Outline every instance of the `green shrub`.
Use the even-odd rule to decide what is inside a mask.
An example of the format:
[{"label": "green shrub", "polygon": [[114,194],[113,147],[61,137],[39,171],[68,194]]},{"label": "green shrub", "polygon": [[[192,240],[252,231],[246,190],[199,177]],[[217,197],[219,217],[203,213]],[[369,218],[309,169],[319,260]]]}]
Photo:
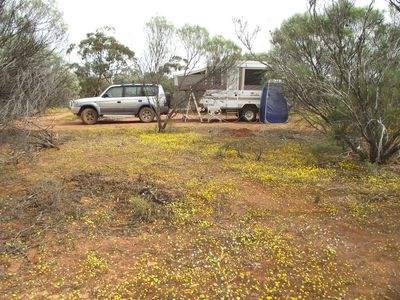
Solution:
[{"label": "green shrub", "polygon": [[168,219],[170,215],[170,210],[168,206],[163,204],[157,203],[146,197],[138,196],[132,196],[129,200],[131,207],[131,218],[133,223],[137,223],[139,222],[146,223],[150,223],[158,219]]},{"label": "green shrub", "polygon": [[133,221],[145,222],[149,222],[153,220],[154,218],[155,213],[155,209],[154,204],[149,202],[148,200],[143,198],[139,196],[132,196],[129,201],[132,206],[132,217]]},{"label": "green shrub", "polygon": [[341,152],[342,148],[339,146],[333,141],[326,141],[326,142],[314,144],[311,146],[311,150],[314,155],[329,154],[336,154],[340,152]]},{"label": "green shrub", "polygon": [[333,142],[332,140],[321,143],[314,144],[310,146],[310,150],[312,154],[317,160],[317,161],[321,161],[326,162],[327,160],[331,160],[338,157],[343,151],[342,147],[338,146],[334,141]]}]

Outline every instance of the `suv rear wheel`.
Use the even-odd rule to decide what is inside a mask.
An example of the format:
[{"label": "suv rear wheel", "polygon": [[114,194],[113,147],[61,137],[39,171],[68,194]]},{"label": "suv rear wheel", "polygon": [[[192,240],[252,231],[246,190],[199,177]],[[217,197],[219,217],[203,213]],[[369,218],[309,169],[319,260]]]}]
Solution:
[{"label": "suv rear wheel", "polygon": [[253,122],[256,120],[257,116],[257,111],[252,107],[244,107],[240,112],[240,119],[247,122]]},{"label": "suv rear wheel", "polygon": [[96,110],[92,108],[85,108],[81,113],[81,118],[84,124],[88,125],[92,125],[96,123],[97,123],[98,118],[98,114]]},{"label": "suv rear wheel", "polygon": [[139,118],[142,122],[147,123],[149,123],[153,121],[155,117],[155,113],[153,109],[149,107],[143,107],[139,112]]}]

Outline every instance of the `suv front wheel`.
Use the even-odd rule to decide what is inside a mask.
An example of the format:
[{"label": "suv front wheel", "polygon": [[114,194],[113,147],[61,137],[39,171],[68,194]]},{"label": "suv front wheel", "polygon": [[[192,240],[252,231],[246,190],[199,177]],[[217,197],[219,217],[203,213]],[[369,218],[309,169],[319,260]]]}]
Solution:
[{"label": "suv front wheel", "polygon": [[88,125],[92,125],[96,123],[97,123],[98,118],[98,114],[96,110],[93,108],[85,108],[81,113],[81,118],[84,124]]},{"label": "suv front wheel", "polygon": [[155,117],[155,113],[153,109],[149,107],[143,107],[139,112],[139,118],[142,122],[147,123],[149,123],[153,121]]}]

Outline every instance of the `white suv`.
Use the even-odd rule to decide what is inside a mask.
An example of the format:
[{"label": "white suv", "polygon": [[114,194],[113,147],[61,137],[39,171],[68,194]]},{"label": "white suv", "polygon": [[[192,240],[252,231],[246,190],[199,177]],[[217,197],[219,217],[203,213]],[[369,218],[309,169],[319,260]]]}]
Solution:
[{"label": "white suv", "polygon": [[169,110],[166,96],[162,85],[138,84],[124,84],[122,85],[113,85],[109,87],[98,97],[78,99],[70,102],[71,111],[76,115],[80,116],[84,124],[92,125],[96,123],[99,117],[111,115],[130,115],[139,117],[142,122],[152,122],[156,115],[156,110],[165,115]]}]

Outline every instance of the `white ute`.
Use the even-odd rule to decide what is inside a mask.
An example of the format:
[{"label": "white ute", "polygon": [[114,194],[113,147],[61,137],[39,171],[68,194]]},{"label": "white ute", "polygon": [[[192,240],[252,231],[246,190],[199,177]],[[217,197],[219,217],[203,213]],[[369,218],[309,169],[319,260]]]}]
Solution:
[{"label": "white ute", "polygon": [[235,112],[243,121],[251,122],[256,120],[260,104],[262,90],[264,85],[266,66],[260,62],[248,60],[240,62],[234,67],[229,70],[225,73],[207,78],[207,68],[199,69],[191,72],[185,76],[180,73],[175,75],[175,86],[183,89],[189,90],[193,87],[199,91],[205,93],[199,102],[207,111],[209,107],[218,108],[223,112]]},{"label": "white ute", "polygon": [[226,89],[222,90],[207,90],[200,102],[201,105],[207,109],[207,106],[220,106],[223,112],[236,112],[240,119],[248,122],[252,122],[256,120],[259,109],[264,77],[266,66],[256,61],[246,61],[241,63],[236,67],[229,70],[226,79]]}]

